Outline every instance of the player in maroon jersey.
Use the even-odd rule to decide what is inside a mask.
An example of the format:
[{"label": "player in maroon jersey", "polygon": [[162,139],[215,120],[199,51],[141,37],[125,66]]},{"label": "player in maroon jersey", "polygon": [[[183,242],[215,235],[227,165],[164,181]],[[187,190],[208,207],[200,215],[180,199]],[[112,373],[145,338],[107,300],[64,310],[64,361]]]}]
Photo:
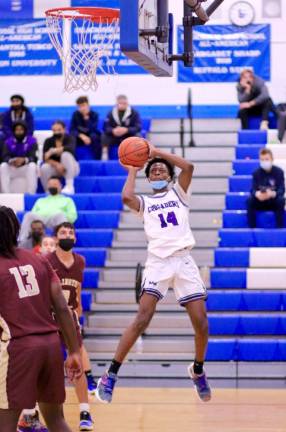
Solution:
[{"label": "player in maroon jersey", "polygon": [[[84,257],[72,251],[76,240],[74,226],[68,222],[64,222],[55,228],[55,237],[57,246],[55,252],[46,256],[52,267],[58,276],[61,282],[64,295],[71,310],[77,327],[78,337],[81,352],[82,362],[87,355],[82,340],[79,321],[78,317],[82,315],[81,300],[81,287],[83,279],[83,273],[85,266],[85,261]],[[87,381],[84,375],[74,384],[80,407],[80,418],[79,431],[93,431],[93,423],[90,414],[90,409],[88,401],[88,390]]]},{"label": "player in maroon jersey", "polygon": [[[15,432],[21,411],[25,408],[33,408],[37,401],[50,432],[72,432],[64,420],[63,411],[63,405],[65,398],[63,360],[58,332],[58,325],[63,335],[69,350],[69,354],[65,365],[68,375],[71,380],[79,379],[82,375],[81,361],[75,327],[63,295],[59,279],[45,258],[36,255],[32,252],[17,247],[17,240],[19,233],[19,223],[12,209],[2,206],[0,210],[0,359],[0,432]],[[52,308],[57,318],[57,325],[52,315]]]}]

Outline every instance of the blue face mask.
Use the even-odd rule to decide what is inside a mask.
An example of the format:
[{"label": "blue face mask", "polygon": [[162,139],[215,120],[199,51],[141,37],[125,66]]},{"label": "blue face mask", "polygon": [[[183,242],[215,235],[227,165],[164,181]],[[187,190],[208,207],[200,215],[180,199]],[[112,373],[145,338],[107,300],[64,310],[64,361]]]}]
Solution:
[{"label": "blue face mask", "polygon": [[168,185],[168,181],[166,180],[160,180],[156,181],[150,181],[150,183],[153,189],[156,190],[161,190],[167,187]]}]

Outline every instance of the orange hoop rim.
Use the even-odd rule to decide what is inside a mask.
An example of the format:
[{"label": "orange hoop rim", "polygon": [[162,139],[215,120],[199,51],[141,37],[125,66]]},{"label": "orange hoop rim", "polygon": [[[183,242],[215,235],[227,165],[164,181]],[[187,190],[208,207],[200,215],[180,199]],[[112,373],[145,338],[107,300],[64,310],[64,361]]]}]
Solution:
[{"label": "orange hoop rim", "polygon": [[115,20],[118,20],[120,17],[120,9],[110,8],[88,7],[65,7],[63,8],[55,8],[45,11],[46,18],[47,17],[65,19],[86,19],[98,23],[104,22],[110,24]]}]

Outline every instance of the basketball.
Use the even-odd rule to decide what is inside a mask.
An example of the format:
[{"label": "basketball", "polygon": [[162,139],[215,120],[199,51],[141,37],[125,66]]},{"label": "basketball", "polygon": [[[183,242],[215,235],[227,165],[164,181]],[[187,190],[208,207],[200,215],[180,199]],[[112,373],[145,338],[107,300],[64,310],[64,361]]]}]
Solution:
[{"label": "basketball", "polygon": [[120,161],[123,165],[130,165],[136,167],[141,167],[148,161],[150,151],[149,146],[149,142],[143,138],[139,137],[129,137],[122,141],[120,145],[118,150],[118,154]]}]

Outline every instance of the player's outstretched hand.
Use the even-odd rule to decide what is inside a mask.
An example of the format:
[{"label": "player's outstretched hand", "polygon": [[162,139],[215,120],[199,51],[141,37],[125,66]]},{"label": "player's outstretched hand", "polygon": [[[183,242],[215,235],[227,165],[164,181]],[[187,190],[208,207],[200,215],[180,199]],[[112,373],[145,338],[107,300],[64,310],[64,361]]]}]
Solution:
[{"label": "player's outstretched hand", "polygon": [[143,167],[144,166],[140,167],[136,167],[129,165],[127,165],[123,164],[119,159],[119,163],[128,171],[132,171],[136,172],[140,171]]},{"label": "player's outstretched hand", "polygon": [[82,363],[81,361],[81,357],[79,353],[71,353],[73,354],[69,354],[65,362],[65,366],[66,372],[68,379],[72,382],[80,378],[83,373]]},{"label": "player's outstretched hand", "polygon": [[155,146],[149,142],[149,159],[152,159],[156,157],[157,155],[157,150]]}]

